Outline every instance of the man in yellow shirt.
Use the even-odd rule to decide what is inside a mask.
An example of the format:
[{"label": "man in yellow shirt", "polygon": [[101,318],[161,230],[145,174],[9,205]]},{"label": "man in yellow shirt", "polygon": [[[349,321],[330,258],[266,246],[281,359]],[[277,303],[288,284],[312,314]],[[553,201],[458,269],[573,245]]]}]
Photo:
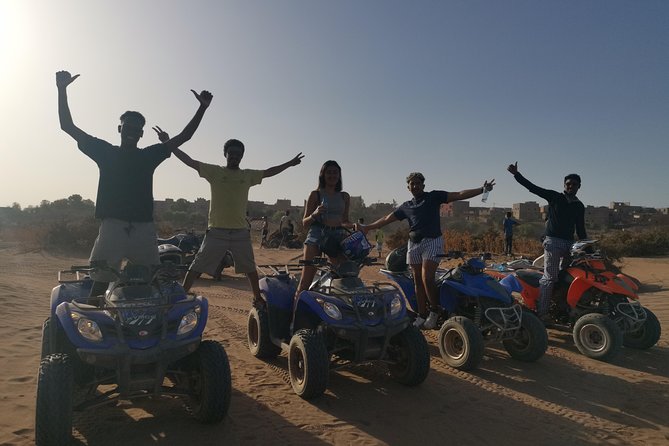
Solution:
[{"label": "man in yellow shirt", "polygon": [[[249,188],[261,183],[263,179],[279,174],[289,167],[299,165],[304,155],[300,153],[287,162],[264,170],[240,169],[239,165],[243,157],[245,149],[241,141],[232,138],[224,144],[225,166],[204,163],[193,159],[178,148],[173,151],[174,155],[187,165],[198,171],[199,175],[210,183],[211,195],[207,232],[199,250],[184,279],[183,287],[187,292],[199,276],[204,272],[209,274],[216,269],[223,254],[228,250],[232,253],[236,273],[245,273],[251,286],[255,301],[261,301],[256,268],[249,227],[246,217]],[[161,141],[169,136],[159,127],[154,127]]]}]

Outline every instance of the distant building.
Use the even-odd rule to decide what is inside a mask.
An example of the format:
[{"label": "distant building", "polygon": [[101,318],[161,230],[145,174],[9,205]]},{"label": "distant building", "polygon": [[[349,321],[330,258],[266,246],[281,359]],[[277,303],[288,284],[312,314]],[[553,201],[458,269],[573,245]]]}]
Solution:
[{"label": "distant building", "polygon": [[512,206],[514,219],[515,218],[524,222],[541,221],[542,217],[538,203],[533,201],[528,202],[520,203],[514,203]]},{"label": "distant building", "polygon": [[586,206],[585,211],[585,222],[587,227],[603,229],[610,227],[612,220],[612,212],[610,208],[603,206],[598,207],[590,206]]}]

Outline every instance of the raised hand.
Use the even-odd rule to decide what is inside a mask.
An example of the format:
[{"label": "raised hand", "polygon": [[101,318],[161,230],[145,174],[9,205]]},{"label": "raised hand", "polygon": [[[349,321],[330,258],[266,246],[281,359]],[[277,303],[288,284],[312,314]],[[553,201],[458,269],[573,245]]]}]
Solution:
[{"label": "raised hand", "polygon": [[151,128],[157,133],[159,140],[163,143],[167,142],[170,139],[168,133],[164,131],[158,126],[155,126]]},{"label": "raised hand", "polygon": [[295,166],[301,163],[302,158],[304,158],[304,156],[301,151],[298,155],[289,161],[289,165],[291,166]]},{"label": "raised hand", "polygon": [[495,184],[495,179],[490,180],[492,181],[484,181],[484,185],[483,186],[484,190],[491,191],[493,188]]},{"label": "raised hand", "polygon": [[62,88],[66,87],[80,76],[79,74],[73,76],[67,71],[64,70],[56,72],[56,83],[57,87]]},{"label": "raised hand", "polygon": [[513,163],[515,164],[510,164],[507,168],[507,169],[510,173],[514,175],[517,173],[518,173],[517,162]]},{"label": "raised hand", "polygon": [[200,104],[206,108],[209,107],[210,104],[213,98],[213,96],[209,91],[205,90],[204,90],[199,94],[194,90],[191,89],[191,92],[195,95],[196,99],[200,102]]}]

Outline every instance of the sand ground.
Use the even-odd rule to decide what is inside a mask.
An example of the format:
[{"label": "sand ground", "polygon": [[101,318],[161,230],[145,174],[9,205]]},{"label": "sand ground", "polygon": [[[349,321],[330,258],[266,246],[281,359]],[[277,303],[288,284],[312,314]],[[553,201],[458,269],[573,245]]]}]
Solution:
[{"label": "sand ground", "polygon": [[[104,445],[194,444],[201,445],[271,444],[292,445],[308,444],[405,445],[447,443],[455,445],[561,445],[569,444],[664,445],[669,443],[669,258],[638,259],[628,258],[623,269],[645,283],[642,303],[655,312],[665,330],[657,346],[647,351],[624,349],[612,363],[602,363],[580,355],[569,334],[550,330],[549,352],[538,362],[527,364],[510,359],[501,346],[488,347],[480,368],[470,373],[452,370],[440,358],[436,331],[427,333],[431,356],[431,372],[420,387],[408,388],[392,381],[379,366],[364,365],[331,373],[327,394],[311,403],[296,397],[289,384],[285,354],[267,363],[250,355],[246,342],[247,312],[250,306],[250,292],[245,278],[226,271],[221,282],[201,278],[193,290],[210,299],[210,318],[204,337],[220,341],[225,347],[232,367],[233,389],[230,413],[221,424],[202,426],[185,414],[181,400],[157,398],[98,409],[75,417],[75,444]],[[10,246],[0,246],[0,436],[0,445],[25,445],[33,443],[36,382],[40,350],[41,326],[48,313],[48,298],[58,270],[86,261],[37,253],[20,253]],[[301,253],[294,250],[257,250],[257,263],[285,263]],[[367,280],[382,280],[375,266],[362,271]]]}]

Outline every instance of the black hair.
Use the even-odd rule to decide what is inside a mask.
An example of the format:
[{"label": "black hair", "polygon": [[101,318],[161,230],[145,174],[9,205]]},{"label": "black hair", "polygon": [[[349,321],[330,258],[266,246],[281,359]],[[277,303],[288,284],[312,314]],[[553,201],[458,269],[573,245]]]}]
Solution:
[{"label": "black hair", "polygon": [[141,123],[142,127],[145,125],[146,121],[143,115],[140,113],[136,111],[125,111],[120,117],[120,121],[124,123],[127,118],[134,118],[138,119]]},{"label": "black hair", "polygon": [[569,180],[573,180],[577,181],[580,186],[581,184],[581,178],[578,174],[572,173],[564,177],[564,183],[565,183]]},{"label": "black hair", "polygon": [[242,149],[242,153],[244,153],[245,149],[244,144],[240,141],[236,139],[229,139],[224,145],[224,155],[227,155],[227,153],[230,148],[237,147]]},{"label": "black hair", "polygon": [[325,177],[324,179],[326,169],[333,166],[337,168],[339,172],[339,179],[335,187],[335,192],[341,192],[343,188],[341,168],[337,162],[333,160],[327,160],[321,168],[318,179],[318,189],[323,189],[325,186]]},{"label": "black hair", "polygon": [[512,212],[506,212],[506,216],[509,218],[512,217]]}]

